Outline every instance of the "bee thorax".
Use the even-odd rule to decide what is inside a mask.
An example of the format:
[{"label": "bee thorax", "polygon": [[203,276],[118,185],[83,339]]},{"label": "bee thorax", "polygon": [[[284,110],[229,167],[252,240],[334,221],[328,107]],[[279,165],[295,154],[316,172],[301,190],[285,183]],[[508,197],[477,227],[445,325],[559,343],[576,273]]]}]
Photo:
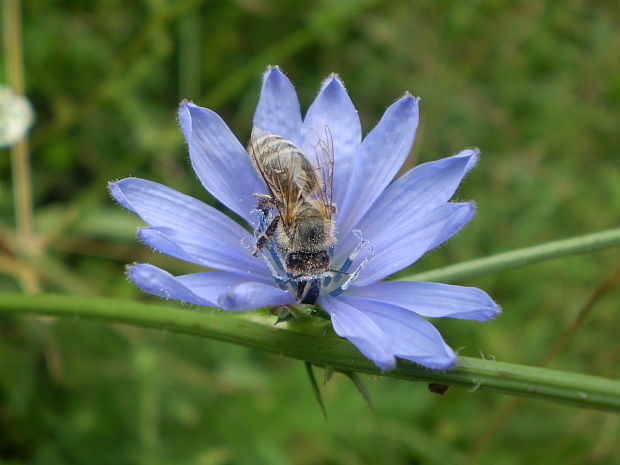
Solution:
[{"label": "bee thorax", "polygon": [[319,214],[318,210],[311,208],[307,208],[298,214],[293,230],[289,231],[286,238],[282,238],[283,242],[287,243],[289,249],[293,251],[318,252],[326,249],[334,244],[333,225],[332,221]]}]

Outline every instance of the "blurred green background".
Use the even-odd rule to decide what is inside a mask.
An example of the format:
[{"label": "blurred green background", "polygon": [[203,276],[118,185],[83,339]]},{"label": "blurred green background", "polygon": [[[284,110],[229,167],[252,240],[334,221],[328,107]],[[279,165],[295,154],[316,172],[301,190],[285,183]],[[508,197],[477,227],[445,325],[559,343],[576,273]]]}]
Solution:
[{"label": "blurred green background", "polygon": [[[419,271],[536,243],[617,227],[620,208],[620,28],[620,3],[613,1],[407,1],[350,0],[309,2],[252,0],[38,1],[23,4],[23,42],[26,88],[38,115],[30,140],[37,237],[16,253],[9,150],[0,152],[0,290],[27,290],[157,301],[138,292],[124,277],[124,263],[151,262],[179,274],[193,268],[152,252],[133,238],[138,219],[114,205],[107,195],[105,182],[131,175],[152,179],[212,203],[191,170],[175,112],[183,97],[218,111],[242,141],[248,140],[262,73],[268,64],[279,64],[296,85],[304,109],[313,99],[323,78],[332,72],[340,73],[368,132],[389,104],[407,90],[421,97],[421,123],[408,166],[446,156],[473,145],[481,148],[482,160],[460,188],[458,198],[476,200],[479,214],[462,233],[409,269]],[[509,396],[452,388],[442,396],[430,393],[425,384],[365,377],[376,406],[371,412],[347,378],[337,375],[324,389],[330,419],[326,423],[313,397],[301,362],[188,336],[87,321],[0,317],[0,464],[283,464],[601,464],[620,463],[620,417],[527,399],[508,410]],[[516,363],[537,364],[617,266],[620,254],[616,250],[532,266],[466,282],[489,291],[505,312],[493,322],[435,321],[448,342],[463,355],[492,357]],[[595,302],[590,315],[549,366],[619,379],[620,290],[612,285]]]}]

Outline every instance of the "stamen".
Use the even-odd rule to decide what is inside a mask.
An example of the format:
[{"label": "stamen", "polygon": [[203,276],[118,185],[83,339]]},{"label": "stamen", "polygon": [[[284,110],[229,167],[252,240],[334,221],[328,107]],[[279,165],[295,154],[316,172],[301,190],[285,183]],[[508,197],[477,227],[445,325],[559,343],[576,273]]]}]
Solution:
[{"label": "stamen", "polygon": [[370,248],[369,249],[368,255],[372,255],[373,251],[372,245],[368,240],[364,238],[362,232],[358,229],[353,229],[352,232],[354,236],[358,238],[358,243],[356,247],[352,253],[345,261],[341,268],[341,271],[348,271],[348,270],[353,262],[357,257],[361,251],[364,246],[368,244]]},{"label": "stamen", "polygon": [[256,242],[255,238],[251,236],[243,236],[241,240],[241,244],[243,248],[249,249],[255,246]]},{"label": "stamen", "polygon": [[254,233],[255,237],[259,237],[266,229],[268,225],[273,218],[273,212],[270,208],[268,216],[266,216],[263,209],[258,208],[254,208],[249,212],[258,216],[258,226],[254,229]]},{"label": "stamen", "polygon": [[[273,240],[260,251],[260,255],[268,267],[274,279],[279,287],[284,290],[290,290],[295,294],[297,293],[298,283],[310,282],[311,286],[306,293],[305,301],[316,301],[321,291],[326,292],[333,296],[343,293],[360,274],[368,262],[373,252],[372,244],[365,238],[360,230],[355,229],[351,232],[358,240],[356,247],[338,270],[329,270],[319,273],[294,276],[287,272],[284,267],[282,258]],[[258,223],[253,232],[254,243],[250,237],[244,237],[241,242],[245,248],[250,248],[261,237],[273,220],[276,214],[273,208],[268,208],[265,215],[265,209],[255,208],[250,212],[258,216]],[[365,248],[366,256],[360,263],[353,273],[347,272]],[[329,257],[333,256],[333,247],[328,250]],[[330,291],[330,284],[333,286]]]},{"label": "stamen", "polygon": [[284,269],[281,259],[279,255],[272,245],[268,245],[261,251],[260,255],[261,257],[268,267],[274,279],[280,288],[284,290],[289,289],[287,285],[291,281],[291,277]]},{"label": "stamen", "polygon": [[339,295],[346,290],[353,281],[357,278],[368,262],[369,258],[365,257],[358,267],[357,267],[355,271],[349,275],[343,284],[333,290],[329,292],[330,295],[335,296]]},{"label": "stamen", "polygon": [[358,243],[356,247],[349,257],[345,261],[339,271],[346,272],[359,255],[364,247],[368,246],[367,255],[361,262],[353,273],[347,274],[340,274],[339,277],[335,279],[336,282],[340,281],[344,276],[347,276],[345,281],[339,286],[329,291],[329,294],[333,296],[337,296],[346,290],[353,281],[357,278],[368,262],[369,258],[373,252],[372,244],[368,240],[364,238],[362,232],[357,229],[352,230],[352,232],[358,239]]},{"label": "stamen", "polygon": [[[261,257],[268,267],[274,279],[279,287],[284,290],[288,290],[290,288],[286,285],[290,282],[290,276],[284,270],[280,256],[271,243],[261,250],[260,255]],[[253,233],[254,239],[254,243],[250,245],[255,246],[257,241],[262,235],[273,219],[274,213],[272,209],[269,209],[269,214],[265,216],[264,209],[256,208],[250,211],[258,217],[258,224]],[[282,271],[286,274],[281,274]]]}]

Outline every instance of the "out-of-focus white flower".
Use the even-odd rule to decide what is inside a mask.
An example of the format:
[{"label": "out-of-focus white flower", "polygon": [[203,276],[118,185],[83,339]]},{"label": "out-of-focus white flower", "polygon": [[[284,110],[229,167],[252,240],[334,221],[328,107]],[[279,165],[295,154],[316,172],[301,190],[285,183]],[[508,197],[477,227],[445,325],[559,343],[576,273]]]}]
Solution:
[{"label": "out-of-focus white flower", "polygon": [[0,147],[5,147],[10,146],[18,142],[24,136],[31,126],[34,119],[34,112],[32,106],[29,101],[25,96],[16,94],[11,88],[5,85],[0,85]]}]

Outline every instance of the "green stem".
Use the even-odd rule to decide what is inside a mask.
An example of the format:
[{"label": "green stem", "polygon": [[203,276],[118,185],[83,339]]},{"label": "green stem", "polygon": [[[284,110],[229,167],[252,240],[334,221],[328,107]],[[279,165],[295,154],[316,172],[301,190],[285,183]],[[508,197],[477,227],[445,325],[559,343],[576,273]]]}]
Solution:
[{"label": "green stem", "polygon": [[335,336],[322,336],[290,331],[250,321],[238,315],[206,310],[201,312],[170,306],[140,304],[135,302],[103,298],[51,295],[40,296],[0,293],[0,312],[20,314],[35,314],[90,318],[108,322],[124,323],[201,336],[237,344],[302,360],[319,366],[331,366],[338,371],[367,373],[389,377],[438,383],[488,390],[521,396],[532,397],[585,407],[620,412],[620,381],[561,371],[465,357],[461,357],[456,367],[448,371],[429,370],[405,361],[400,361],[396,369],[383,373],[346,340]]},{"label": "green stem", "polygon": [[[25,249],[31,238],[33,230],[32,199],[32,193],[28,143],[25,137],[11,147],[12,171],[14,198],[18,235],[20,241],[20,250]],[[19,0],[3,0],[3,7],[4,51],[9,85],[15,93],[23,95],[25,90],[22,50],[21,25],[21,5]]]},{"label": "green stem", "polygon": [[620,246],[620,228],[572,238],[550,242],[540,245],[515,250],[508,252],[432,270],[427,272],[417,273],[396,277],[400,280],[457,282],[467,279],[533,264],[572,255],[596,252],[610,248]]}]

